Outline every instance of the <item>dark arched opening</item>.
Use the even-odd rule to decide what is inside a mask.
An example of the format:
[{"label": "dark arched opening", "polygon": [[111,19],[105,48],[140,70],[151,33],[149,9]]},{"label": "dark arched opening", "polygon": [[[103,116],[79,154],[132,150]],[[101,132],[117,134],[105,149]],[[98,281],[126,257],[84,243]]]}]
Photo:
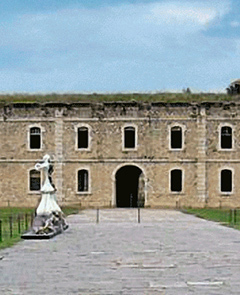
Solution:
[{"label": "dark arched opening", "polygon": [[145,198],[144,189],[144,179],[143,174],[141,169],[135,166],[128,165],[121,168],[117,171],[116,176],[116,206],[119,207],[144,207]]}]

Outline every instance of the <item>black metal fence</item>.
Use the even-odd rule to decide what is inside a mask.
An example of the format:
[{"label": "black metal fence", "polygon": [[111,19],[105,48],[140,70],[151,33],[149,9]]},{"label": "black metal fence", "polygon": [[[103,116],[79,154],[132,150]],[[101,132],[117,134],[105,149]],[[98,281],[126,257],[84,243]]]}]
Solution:
[{"label": "black metal fence", "polygon": [[0,217],[0,242],[2,242],[8,239],[19,237],[20,235],[31,227],[34,217],[34,213],[25,213],[13,214],[9,214],[5,213],[7,214],[1,214]]}]

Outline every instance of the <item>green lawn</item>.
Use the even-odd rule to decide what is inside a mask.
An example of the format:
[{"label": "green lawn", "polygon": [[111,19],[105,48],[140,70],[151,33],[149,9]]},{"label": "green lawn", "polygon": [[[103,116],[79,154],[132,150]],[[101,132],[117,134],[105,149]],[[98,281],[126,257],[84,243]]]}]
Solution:
[{"label": "green lawn", "polygon": [[188,208],[183,210],[184,213],[194,214],[195,216],[209,220],[219,222],[225,225],[233,227],[237,229],[240,229],[240,209],[230,210],[232,209],[228,209],[222,208],[224,209],[212,208],[204,208],[198,209]]},{"label": "green lawn", "polygon": [[[31,208],[16,208],[9,207],[5,208],[0,208],[1,233],[0,234],[0,249],[12,246],[17,242],[21,240],[21,234],[27,230],[31,227],[31,223],[34,216],[35,209]],[[79,212],[79,209],[72,207],[63,207],[62,210],[66,216],[71,214],[75,214]]]}]

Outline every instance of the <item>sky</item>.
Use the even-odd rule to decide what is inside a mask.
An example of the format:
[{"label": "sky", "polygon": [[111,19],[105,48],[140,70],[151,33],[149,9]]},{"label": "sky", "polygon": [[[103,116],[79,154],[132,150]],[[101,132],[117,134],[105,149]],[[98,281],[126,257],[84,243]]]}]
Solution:
[{"label": "sky", "polygon": [[180,92],[188,87],[194,92],[225,92],[226,87],[235,79],[240,78],[240,0],[181,0],[177,1],[165,0],[9,0],[0,2],[0,93],[101,93],[136,92]]}]

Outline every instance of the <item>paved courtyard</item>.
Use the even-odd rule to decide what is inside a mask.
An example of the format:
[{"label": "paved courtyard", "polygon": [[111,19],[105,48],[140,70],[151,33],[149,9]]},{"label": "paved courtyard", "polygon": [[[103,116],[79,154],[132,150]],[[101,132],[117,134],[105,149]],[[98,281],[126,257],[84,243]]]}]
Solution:
[{"label": "paved courtyard", "polygon": [[69,229],[65,233],[50,240],[25,240],[11,248],[0,251],[0,294],[28,294],[32,295],[49,294],[101,294],[105,295],[124,294],[172,294],[176,295],[196,294],[213,295],[222,294],[240,294],[240,232],[217,224],[175,211],[141,209],[141,224],[137,222],[137,209],[108,209],[100,211],[100,222],[96,225],[96,210],[86,210],[77,215],[68,216]]}]

